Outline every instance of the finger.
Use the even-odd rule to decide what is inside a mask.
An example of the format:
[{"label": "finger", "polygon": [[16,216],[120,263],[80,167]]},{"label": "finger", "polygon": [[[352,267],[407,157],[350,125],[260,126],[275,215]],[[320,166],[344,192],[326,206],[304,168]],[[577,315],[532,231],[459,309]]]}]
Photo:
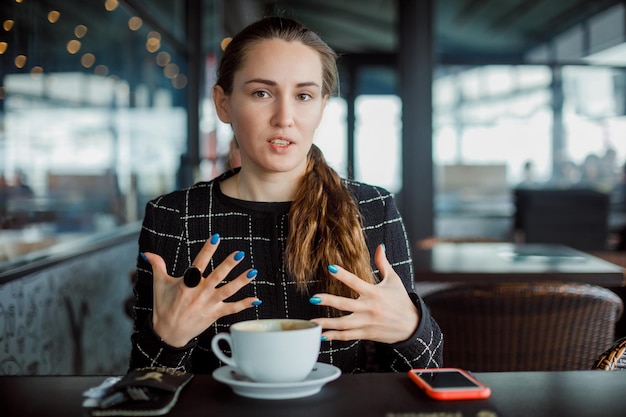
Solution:
[{"label": "finger", "polygon": [[378,246],[378,247],[375,253],[374,260],[375,263],[380,272],[381,280],[378,285],[387,288],[400,287],[404,288],[402,281],[391,265],[386,256],[385,246],[382,244]]},{"label": "finger", "polygon": [[150,263],[153,273],[153,277],[157,275],[165,277],[168,277],[166,266],[164,261],[162,257],[156,254],[148,252],[143,252],[142,255],[146,261]]},{"label": "finger", "polygon": [[204,272],[209,263],[219,244],[220,238],[220,234],[214,233],[205,243],[202,248],[196,256],[192,263],[192,264],[198,268]]},{"label": "finger", "polygon": [[369,290],[372,285],[366,282],[359,277],[337,265],[332,264],[328,266],[328,270],[332,276],[340,281],[355,291],[359,294],[365,294]]},{"label": "finger", "polygon": [[381,279],[384,280],[388,275],[389,270],[392,268],[386,256],[385,246],[383,244],[379,244],[375,252],[374,259],[375,264],[380,272]]},{"label": "finger", "polygon": [[235,302],[223,302],[220,309],[221,317],[238,313],[242,311],[250,308],[257,307],[261,305],[261,301],[257,298],[251,297],[246,298]]},{"label": "finger", "polygon": [[310,303],[316,305],[331,307],[338,310],[346,312],[354,312],[359,310],[359,304],[356,299],[324,293],[322,294],[316,294],[308,300]]},{"label": "finger", "polygon": [[219,298],[223,300],[228,298],[236,294],[240,290],[251,282],[257,276],[258,272],[256,269],[250,269],[244,273],[240,275],[234,280],[225,285],[221,286],[217,290],[219,293]]},{"label": "finger", "polygon": [[165,262],[161,256],[148,252],[144,252],[140,255],[151,265],[153,280],[153,303],[154,307],[153,314],[156,314],[158,310],[157,308],[158,304],[157,300],[163,293],[168,286],[177,285],[178,279],[171,277],[167,274],[166,266]]},{"label": "finger", "polygon": [[335,340],[340,341],[344,341],[361,340],[366,339],[364,331],[357,329],[352,329],[343,331],[334,330],[328,331],[324,331],[321,336],[322,336],[323,340],[328,341]]},{"label": "finger", "polygon": [[315,318],[310,320],[317,323],[318,323],[324,331],[335,330],[343,330],[356,329],[362,327],[365,323],[361,323],[358,318],[358,315],[352,314],[348,314],[340,317],[327,318]]},{"label": "finger", "polygon": [[236,265],[240,263],[245,256],[245,252],[241,251],[237,251],[232,253],[209,274],[202,284],[209,286],[211,288],[215,288],[219,283],[223,281]]},{"label": "finger", "polygon": [[351,314],[338,318],[318,318],[310,320],[317,323],[322,327],[323,331],[321,335],[323,339],[328,341],[333,340],[338,340],[345,341],[363,339],[367,338],[364,323],[360,322],[356,315]]}]

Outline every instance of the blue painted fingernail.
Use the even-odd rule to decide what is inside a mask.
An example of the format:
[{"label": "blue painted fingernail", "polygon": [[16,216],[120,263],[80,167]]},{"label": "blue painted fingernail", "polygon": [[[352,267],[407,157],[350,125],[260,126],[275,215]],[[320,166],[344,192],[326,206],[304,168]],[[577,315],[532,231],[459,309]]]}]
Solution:
[{"label": "blue painted fingernail", "polygon": [[331,264],[329,265],[328,266],[328,270],[332,273],[336,273],[338,272],[338,268],[335,265]]},{"label": "blue painted fingernail", "polygon": [[140,254],[140,255],[143,260],[147,262],[149,262],[148,258],[146,256],[142,251]]},{"label": "blue painted fingernail", "polygon": [[211,236],[210,243],[213,245],[217,244],[220,238],[220,235],[217,233],[216,233]]},{"label": "blue painted fingernail", "polygon": [[320,304],[322,301],[320,297],[318,297],[314,296],[309,299],[309,302],[312,304]]},{"label": "blue painted fingernail", "polygon": [[240,261],[245,255],[246,254],[242,251],[238,251],[234,256],[234,260],[236,261]]},{"label": "blue painted fingernail", "polygon": [[384,243],[381,243],[382,248],[385,253],[386,253],[386,247]]},{"label": "blue painted fingernail", "polygon": [[325,336],[321,336],[321,341],[326,341],[327,339],[327,337]]},{"label": "blue painted fingernail", "polygon": [[257,276],[258,272],[256,269],[252,269],[246,274],[247,278],[251,279]]},{"label": "blue painted fingernail", "polygon": [[260,300],[256,300],[252,302],[252,305],[256,307],[261,305],[262,303],[262,301]]}]

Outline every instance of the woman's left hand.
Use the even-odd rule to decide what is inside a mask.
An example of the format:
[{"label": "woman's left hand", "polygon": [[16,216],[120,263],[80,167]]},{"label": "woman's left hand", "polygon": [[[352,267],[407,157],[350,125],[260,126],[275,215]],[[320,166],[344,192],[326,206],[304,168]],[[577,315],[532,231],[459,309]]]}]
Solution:
[{"label": "woman's left hand", "polygon": [[343,268],[336,266],[338,271],[332,275],[357,292],[360,296],[355,299],[327,294],[316,294],[314,299],[322,301],[315,304],[327,306],[350,313],[341,317],[331,318],[318,318],[311,320],[319,323],[324,330],[322,334],[327,340],[340,340],[344,341],[362,339],[392,344],[406,340],[415,332],[420,320],[419,313],[409,296],[400,278],[388,262],[383,248],[380,244],[375,252],[374,261],[381,273],[382,279],[378,284],[370,284]]}]

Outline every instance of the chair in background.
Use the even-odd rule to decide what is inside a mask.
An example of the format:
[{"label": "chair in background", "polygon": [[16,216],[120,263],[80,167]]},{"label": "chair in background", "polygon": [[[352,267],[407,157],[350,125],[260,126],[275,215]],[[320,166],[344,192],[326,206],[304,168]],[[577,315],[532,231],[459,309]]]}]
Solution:
[{"label": "chair in background", "polygon": [[592,369],[612,371],[615,370],[626,370],[626,337],[623,337],[612,344],[610,348],[609,348],[601,354],[593,365]]},{"label": "chair in background", "polygon": [[[603,251],[590,251],[590,254],[606,261],[625,268],[625,275],[626,273],[626,251],[617,251],[605,250]],[[616,324],[616,338],[626,337],[626,313]],[[611,287],[610,289],[614,292],[626,303],[626,286],[621,286],[617,287]]]},{"label": "chair in background", "polygon": [[581,250],[604,250],[607,246],[609,235],[609,218],[610,198],[608,194],[589,189],[525,189],[521,188],[514,190],[515,210],[514,226],[516,234],[522,235],[522,241],[528,243],[554,243],[563,244]]},{"label": "chair in background", "polygon": [[605,288],[584,284],[554,283],[503,283],[503,284],[463,286],[444,289],[424,296],[424,300],[444,333],[444,366],[461,368],[479,372],[516,371],[548,371],[589,369],[602,351],[608,348],[614,340],[614,327],[623,310],[623,303],[616,294]]}]

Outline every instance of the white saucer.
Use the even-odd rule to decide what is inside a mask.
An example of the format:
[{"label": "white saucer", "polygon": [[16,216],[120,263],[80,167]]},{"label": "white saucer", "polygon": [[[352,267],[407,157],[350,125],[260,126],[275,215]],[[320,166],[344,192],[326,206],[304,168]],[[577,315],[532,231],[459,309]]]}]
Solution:
[{"label": "white saucer", "polygon": [[312,371],[303,381],[294,383],[271,383],[255,382],[236,372],[234,367],[228,366],[224,366],[217,369],[213,372],[213,377],[218,381],[226,384],[230,386],[234,392],[242,396],[261,399],[286,399],[299,398],[313,395],[319,392],[323,385],[338,378],[341,374],[341,370],[336,367],[328,364],[317,362]]}]

